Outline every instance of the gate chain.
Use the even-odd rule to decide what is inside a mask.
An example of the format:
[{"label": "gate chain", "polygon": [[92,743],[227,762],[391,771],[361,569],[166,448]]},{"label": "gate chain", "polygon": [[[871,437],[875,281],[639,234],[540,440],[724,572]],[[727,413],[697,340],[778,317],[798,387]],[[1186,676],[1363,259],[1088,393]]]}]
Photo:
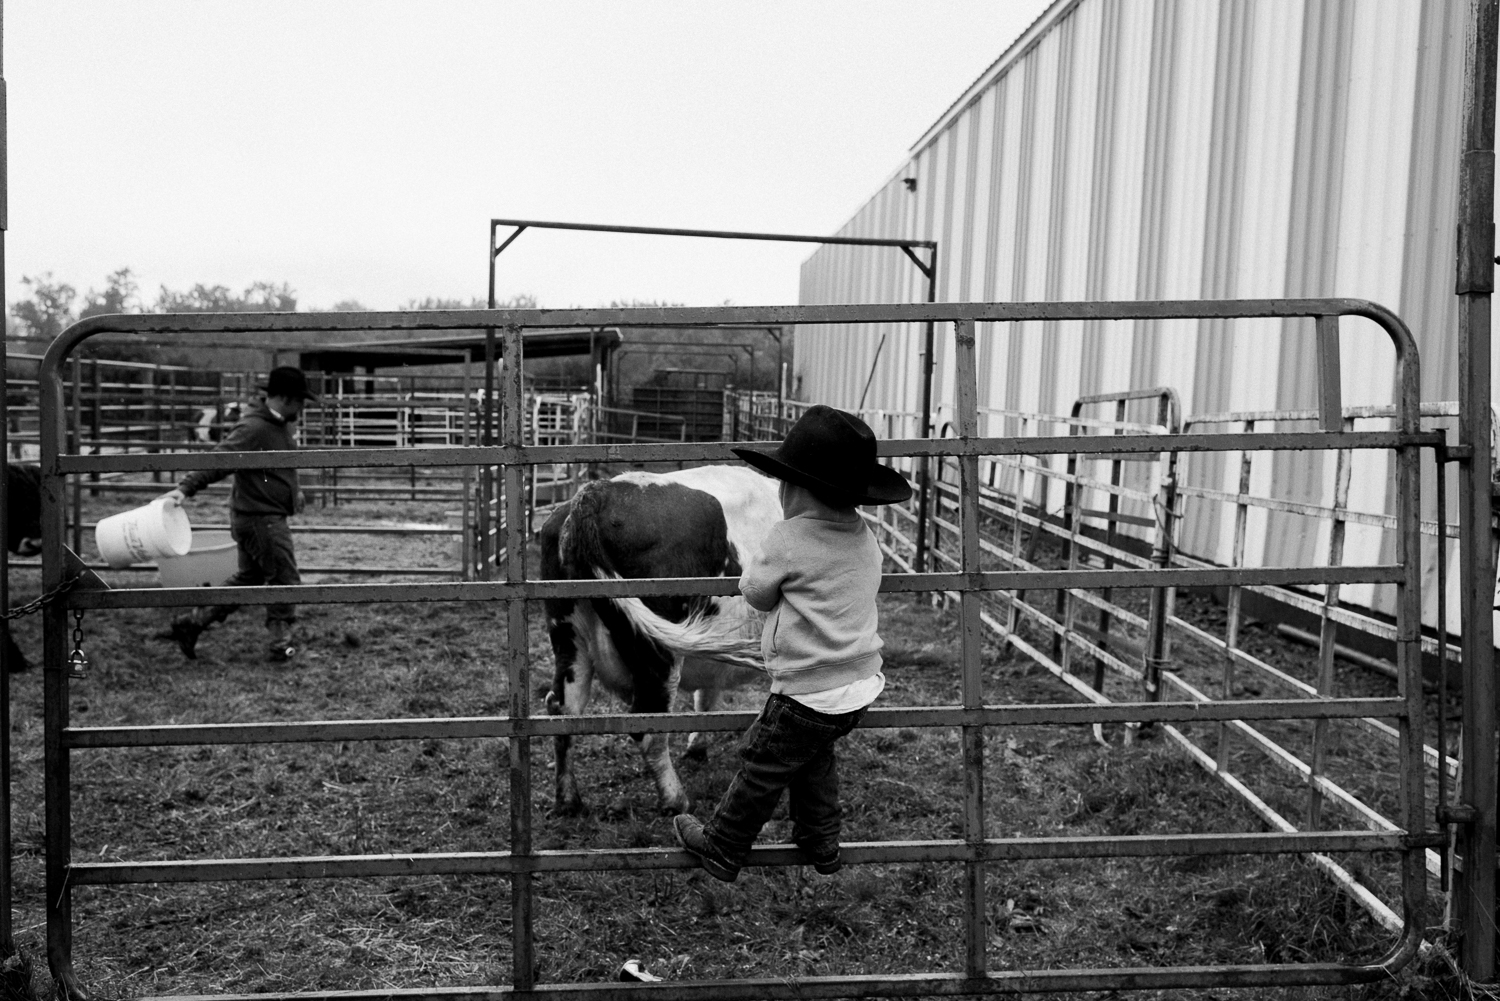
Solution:
[{"label": "gate chain", "polygon": [[85,679],[89,661],[82,648],[83,635],[82,624],[85,614],[83,609],[74,609],[74,620],[75,624],[72,633],[73,648],[68,658],[69,677],[75,679]]},{"label": "gate chain", "polygon": [[43,607],[70,591],[76,584],[79,578],[73,577],[68,579],[31,601],[0,614],[0,620],[9,621],[41,611]]}]

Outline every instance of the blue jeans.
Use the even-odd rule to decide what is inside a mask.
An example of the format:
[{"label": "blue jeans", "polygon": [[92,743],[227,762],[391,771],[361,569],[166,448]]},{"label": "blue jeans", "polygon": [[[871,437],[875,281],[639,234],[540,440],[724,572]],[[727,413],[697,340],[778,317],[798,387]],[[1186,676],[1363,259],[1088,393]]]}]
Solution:
[{"label": "blue jeans", "polygon": [[[238,570],[224,586],[301,585],[300,575],[296,562],[291,533],[286,517],[277,515],[248,515],[231,512],[231,534],[238,547]],[[266,623],[282,622],[290,624],[296,620],[296,606],[288,602],[266,605]],[[224,620],[241,606],[219,605],[201,608],[198,617],[203,625]]]},{"label": "blue jeans", "polygon": [[813,855],[824,855],[838,848],[841,817],[834,743],[857,725],[868,707],[837,715],[820,713],[787,696],[773,693],[748,731],[740,752],[741,766],[704,829],[709,842],[733,865],[742,865],[758,833],[774,812],[784,789],[789,791],[794,843]]}]

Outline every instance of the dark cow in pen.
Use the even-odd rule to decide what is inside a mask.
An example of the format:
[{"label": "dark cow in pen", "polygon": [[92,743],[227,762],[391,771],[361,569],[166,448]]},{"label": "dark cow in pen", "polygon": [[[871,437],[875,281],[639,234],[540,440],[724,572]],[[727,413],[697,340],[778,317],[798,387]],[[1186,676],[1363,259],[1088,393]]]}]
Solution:
[{"label": "dark cow in pen", "polygon": [[[22,556],[35,556],[41,551],[40,498],[40,472],[38,466],[8,463],[6,471],[8,547],[9,552]],[[0,642],[4,642],[6,662],[11,673],[28,670],[31,664],[14,642],[7,621]]]},{"label": "dark cow in pen", "polygon": [[[634,472],[587,484],[540,529],[542,577],[549,580],[719,576],[736,577],[781,514],[777,482],[743,466],[708,466],[662,474]],[[550,714],[578,714],[587,708],[594,679],[628,703],[631,712],[670,712],[676,690],[693,691],[695,710],[712,711],[721,690],[764,676],[759,657],[760,615],[735,595],[712,597],[656,597],[620,599],[553,599],[544,603],[555,660],[555,682],[546,702]],[[670,813],[685,812],[691,805],[670,759],[666,734],[635,735],[643,756],[656,781],[662,809]],[[556,796],[559,810],[578,813],[583,805],[569,761],[570,737],[556,740]],[[697,748],[696,733],[688,739],[689,754]]]}]

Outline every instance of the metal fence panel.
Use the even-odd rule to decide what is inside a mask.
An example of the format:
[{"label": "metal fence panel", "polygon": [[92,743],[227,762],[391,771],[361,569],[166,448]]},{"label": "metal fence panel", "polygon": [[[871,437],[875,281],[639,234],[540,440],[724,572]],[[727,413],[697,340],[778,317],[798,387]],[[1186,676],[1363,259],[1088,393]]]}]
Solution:
[{"label": "metal fence panel", "polygon": [[[487,720],[304,722],[290,728],[86,729],[69,721],[66,633],[69,615],[93,607],[169,607],[205,603],[258,604],[289,596],[285,588],[71,590],[44,610],[48,961],[64,995],[82,996],[72,965],[71,887],[83,883],[365,875],[403,871],[507,872],[512,885],[513,979],[508,988],[420,989],[419,996],[739,998],[991,994],[1032,991],[1350,983],[1383,979],[1417,955],[1426,885],[1421,852],[1438,838],[1426,829],[1423,800],[1418,631],[1421,575],[1415,551],[1418,450],[1439,440],[1418,430],[1416,348],[1400,319],[1377,305],[1353,300],[947,304],[908,306],[589,310],[559,314],[532,310],[443,311],[419,313],[144,316],[94,318],[71,327],[49,349],[42,370],[44,587],[59,588],[74,577],[64,539],[64,478],[100,470],[365,465],[498,466],[503,488],[503,581],[309,586],[293,590],[298,603],[410,600],[500,600],[506,602],[509,713]],[[525,556],[525,472],[538,463],[730,458],[729,443],[544,446],[526,442],[520,360],[524,327],[572,323],[621,325],[928,323],[954,323],[955,388],[962,404],[954,438],[883,440],[880,454],[945,457],[959,466],[955,511],[962,554],[943,572],[889,575],[884,589],[958,593],[963,651],[961,705],[948,709],[875,711],[869,725],[902,719],[962,727],[967,794],[961,840],[849,846],[849,860],[941,859],[965,865],[965,932],[956,950],[965,972],[612,986],[534,984],[534,872],[563,869],[687,868],[693,859],[670,849],[546,852],[533,849],[530,785],[532,743],[543,733],[739,724],[684,714],[656,721],[637,716],[531,718],[526,604],[543,595],[601,596],[650,593],[729,593],[735,582],[725,579],[538,582],[530,577]],[[1040,456],[1076,449],[1077,437],[979,438],[976,345],[979,322],[1340,315],[1371,317],[1388,333],[1400,366],[1395,428],[1385,432],[1318,431],[1266,435],[1264,447],[1288,451],[1312,448],[1395,450],[1401,499],[1401,544],[1395,563],[1337,567],[1181,568],[1156,559],[1147,568],[984,571],[980,562],[980,461],[997,455]],[[1115,838],[998,839],[987,837],[982,816],[986,729],[1030,712],[1083,722],[1129,719],[1260,717],[1266,707],[1164,699],[1159,686],[1134,706],[986,707],[980,683],[982,600],[993,592],[1022,589],[1355,581],[1393,582],[1399,592],[1398,649],[1405,690],[1397,700],[1321,700],[1270,709],[1303,718],[1375,713],[1396,717],[1403,760],[1402,812],[1396,830],[1188,837],[1180,840]],[[503,332],[501,444],[480,447],[189,456],[64,456],[63,367],[75,346],[99,332],[296,331],[347,327],[363,330],[493,327]],[[398,739],[457,727],[508,741],[510,770],[511,851],[474,857],[430,856],[126,862],[103,867],[72,858],[69,756],[84,747],[327,739],[361,725],[363,739]],[[1406,921],[1386,957],[1371,965],[1318,964],[1003,972],[988,969],[983,892],[985,866],[1003,858],[1356,849],[1399,850]],[[1234,450],[1238,436],[1142,434],[1107,442],[1111,454],[1145,455],[1169,449]],[[757,863],[782,866],[796,861],[785,849],[757,849]],[[1141,675],[1153,681],[1160,666],[1146,657]]]}]

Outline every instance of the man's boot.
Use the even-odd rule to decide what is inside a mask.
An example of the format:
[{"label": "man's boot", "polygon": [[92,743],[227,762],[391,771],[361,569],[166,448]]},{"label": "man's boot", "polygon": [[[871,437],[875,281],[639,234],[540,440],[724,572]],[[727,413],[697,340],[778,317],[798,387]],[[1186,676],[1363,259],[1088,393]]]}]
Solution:
[{"label": "man's boot", "polygon": [[201,617],[197,612],[174,619],[167,630],[157,634],[157,638],[169,640],[176,643],[186,659],[196,660],[196,642],[207,626],[206,622],[201,621]]},{"label": "man's boot", "polygon": [[268,658],[270,662],[281,663],[288,662],[294,658],[297,651],[292,639],[292,623],[284,621],[268,621],[267,628],[270,638],[268,650]]}]

